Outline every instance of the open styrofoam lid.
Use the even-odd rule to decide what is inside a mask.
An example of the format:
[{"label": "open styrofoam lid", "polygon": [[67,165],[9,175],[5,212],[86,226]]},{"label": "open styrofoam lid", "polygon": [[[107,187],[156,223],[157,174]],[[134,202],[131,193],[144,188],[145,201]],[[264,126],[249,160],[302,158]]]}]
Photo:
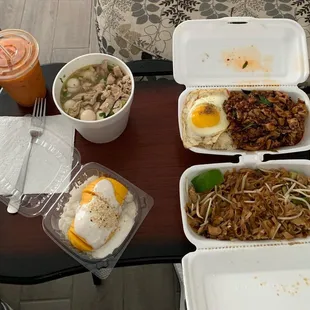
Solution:
[{"label": "open styrofoam lid", "polygon": [[308,245],[295,245],[291,246],[282,246],[228,249],[216,250],[200,250],[185,256],[182,261],[186,299],[188,310],[226,310],[230,309],[247,310],[275,309],[288,310],[296,309],[301,310],[309,309],[310,299],[310,253]]},{"label": "open styrofoam lid", "polygon": [[177,27],[173,36],[173,63],[174,77],[177,82],[189,86],[200,86],[215,85],[219,86],[230,85],[253,85],[257,84],[276,85],[296,85],[306,80],[309,74],[309,66],[305,32],[298,23],[288,19],[258,19],[247,17],[232,17],[213,20],[194,20],[184,22]]}]

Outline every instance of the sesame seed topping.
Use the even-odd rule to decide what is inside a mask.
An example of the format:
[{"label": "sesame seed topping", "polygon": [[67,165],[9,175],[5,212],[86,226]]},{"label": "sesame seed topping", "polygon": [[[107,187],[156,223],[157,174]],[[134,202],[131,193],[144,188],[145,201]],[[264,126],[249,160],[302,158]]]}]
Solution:
[{"label": "sesame seed topping", "polygon": [[118,208],[115,208],[111,206],[107,200],[102,197],[98,196],[96,196],[96,198],[91,201],[88,206],[89,209],[92,214],[91,221],[95,223],[100,227],[103,227],[107,229],[111,229],[115,228],[118,224],[120,213]]}]

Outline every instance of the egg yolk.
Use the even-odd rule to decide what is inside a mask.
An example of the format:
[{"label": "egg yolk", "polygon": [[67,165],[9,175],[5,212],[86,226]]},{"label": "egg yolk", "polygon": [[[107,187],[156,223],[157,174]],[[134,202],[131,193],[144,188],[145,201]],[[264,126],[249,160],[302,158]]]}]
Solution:
[{"label": "egg yolk", "polygon": [[208,104],[210,105],[202,105],[195,108],[191,116],[192,122],[195,126],[199,128],[212,127],[216,125],[220,122],[220,114],[216,107],[214,105]]},{"label": "egg yolk", "polygon": [[[114,179],[105,177],[100,177],[86,186],[82,193],[80,204],[86,204],[90,202],[96,194],[94,191],[96,184],[102,180],[106,179],[112,184],[114,191],[115,197],[119,204],[122,205],[128,192],[127,188],[119,182]],[[74,221],[73,221],[68,231],[68,238],[72,245],[76,248],[81,251],[88,252],[94,249],[87,243],[85,239],[76,234],[74,227]]]}]

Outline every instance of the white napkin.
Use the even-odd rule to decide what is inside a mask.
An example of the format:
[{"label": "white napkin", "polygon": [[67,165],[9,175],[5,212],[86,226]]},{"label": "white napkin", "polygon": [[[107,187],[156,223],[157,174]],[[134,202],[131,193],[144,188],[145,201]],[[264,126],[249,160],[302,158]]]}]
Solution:
[{"label": "white napkin", "polygon": [[[45,130],[40,138],[41,144],[34,144],[33,146],[28,165],[27,175],[23,194],[49,193],[55,190],[55,178],[61,179],[61,174],[70,173],[71,169],[75,130],[70,123],[60,114],[55,116],[47,116]],[[31,117],[0,117],[0,195],[7,195],[12,192],[8,189],[8,182],[14,189],[24,157],[27,146],[31,138],[29,132]],[[68,179],[64,182],[57,183],[57,192],[62,192],[70,181]]]}]

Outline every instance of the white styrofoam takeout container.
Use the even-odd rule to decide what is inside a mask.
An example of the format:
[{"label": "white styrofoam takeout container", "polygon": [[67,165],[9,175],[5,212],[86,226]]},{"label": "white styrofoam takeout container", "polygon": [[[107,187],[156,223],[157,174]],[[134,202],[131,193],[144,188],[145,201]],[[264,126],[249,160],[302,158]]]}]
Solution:
[{"label": "white styrofoam takeout container", "polygon": [[235,164],[229,163],[199,165],[188,168],[182,175],[180,181],[180,204],[183,228],[186,237],[196,247],[196,251],[188,254],[183,257],[182,261],[186,299],[188,310],[224,310],[230,309],[247,310],[276,309],[291,310],[293,304],[297,310],[307,310],[310,303],[310,237],[303,239],[295,239],[291,241],[282,240],[242,241],[224,241],[208,239],[198,235],[193,231],[188,223],[185,208],[188,198],[187,194],[190,181],[201,172],[211,169],[220,169],[223,173],[234,168],[238,169],[246,167],[255,169],[260,168],[270,169],[281,168],[303,173],[310,176],[310,160],[280,160],[261,162],[255,157],[242,156],[240,162]]},{"label": "white styrofoam takeout container", "polygon": [[[198,248],[211,249],[226,247],[238,247],[262,245],[269,245],[273,244],[280,245],[286,245],[292,243],[287,241],[276,241],[264,240],[259,242],[255,241],[223,241],[212,239],[206,239],[205,237],[197,235],[188,224],[185,209],[186,204],[188,200],[188,187],[194,177],[204,171],[212,169],[219,169],[224,173],[229,170],[236,169],[238,170],[245,167],[255,169],[259,168],[268,169],[284,168],[290,170],[302,173],[310,176],[310,160],[276,160],[264,162],[259,161],[257,157],[245,156],[240,156],[240,163],[231,163],[209,164],[192,166],[183,172],[180,181],[180,203],[183,227],[184,232],[188,240]],[[309,239],[301,239],[303,243]],[[310,238],[308,242],[310,243]]]},{"label": "white styrofoam takeout container", "polygon": [[[183,84],[187,87],[178,98],[178,119],[180,136],[182,140],[182,111],[187,95],[195,89],[218,88],[225,88],[232,91],[244,90],[273,90],[286,91],[295,101],[299,98],[304,101],[310,111],[310,100],[306,93],[298,88],[297,84],[305,81],[309,74],[308,54],[304,30],[298,23],[287,19],[258,19],[248,17],[226,18],[214,20],[197,20],[184,22],[176,28],[173,38],[173,62],[174,78],[179,84]],[[227,66],[224,58],[226,51],[235,51],[235,57],[239,54],[250,61],[252,56],[256,61],[263,63],[264,56],[269,59],[268,72],[256,69],[252,70],[243,69],[237,70],[233,67]],[[306,120],[304,138],[295,146],[288,146],[277,149],[277,153],[289,153],[310,150],[310,122]],[[224,155],[234,155],[251,153],[260,154],[275,153],[272,151],[259,151],[251,152],[243,150],[215,150],[198,147],[191,147],[190,150],[197,153]]]},{"label": "white styrofoam takeout container", "polygon": [[199,254],[191,253],[182,259],[184,276],[187,310],[231,310],[290,310],[294,309],[303,310],[308,310],[310,301],[310,271],[309,266],[310,252],[308,247],[297,245],[293,247],[270,247],[226,249],[209,251],[201,250]]},{"label": "white styrofoam takeout container", "polygon": [[[99,53],[92,53],[80,56],[70,61],[60,70],[55,78],[52,89],[52,93],[55,104],[61,114],[68,119],[80,134],[87,140],[94,143],[108,143],[118,138],[124,131],[127,125],[134,94],[134,79],[132,73],[127,65],[119,59],[110,55]],[[132,88],[130,96],[123,108],[115,114],[105,119],[92,121],[84,121],[70,116],[64,112],[60,100],[60,94],[63,83],[69,76],[77,70],[89,65],[96,64],[101,64],[104,60],[107,60],[111,63],[120,66],[125,73],[129,75],[132,83]]]},{"label": "white styrofoam takeout container", "polygon": [[[184,233],[189,241],[196,246],[196,251],[188,254],[182,260],[186,300],[188,310],[225,310],[229,309],[248,310],[275,309],[290,310],[294,307],[301,310],[309,308],[310,298],[310,238],[290,241],[255,241],[251,242],[214,240],[205,238],[194,233],[188,224],[185,207],[188,197],[188,187],[192,179],[201,172],[211,169],[219,169],[223,172],[236,168],[283,168],[310,175],[310,160],[276,160],[263,162],[264,154],[273,153],[268,151],[248,152],[238,150],[231,152],[192,148],[196,153],[234,155],[241,154],[239,163],[208,164],[189,167],[182,175],[180,181],[180,206]],[[186,85],[186,90],[179,96],[179,126],[180,124],[180,113],[186,96],[192,89],[223,87],[233,90],[244,89],[276,89],[286,91],[295,99],[300,98],[306,102],[308,109],[310,108],[309,100],[306,94],[297,88],[297,83],[303,82],[309,74],[305,34],[298,24],[290,20],[239,18],[224,18],[219,20],[190,21],[182,23],[176,30],[174,36],[174,76],[176,81]],[[276,58],[270,76],[258,72],[235,72],[222,65],[218,59],[223,49],[238,48],[249,44],[254,45],[261,51],[271,53]],[[278,149],[278,153],[292,153],[310,149],[310,124],[307,120],[305,134],[303,139],[297,146]],[[208,50],[209,61],[199,61]]]}]

